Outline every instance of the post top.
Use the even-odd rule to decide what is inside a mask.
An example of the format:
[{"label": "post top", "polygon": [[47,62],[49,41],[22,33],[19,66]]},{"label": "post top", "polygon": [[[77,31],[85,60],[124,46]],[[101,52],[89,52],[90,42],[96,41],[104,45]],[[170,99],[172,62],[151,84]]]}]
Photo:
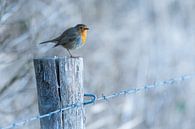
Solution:
[{"label": "post top", "polygon": [[60,64],[60,66],[63,66],[65,67],[65,71],[76,71],[74,72],[78,71],[76,72],[81,71],[83,71],[83,58],[81,57],[76,57],[72,58],[68,57],[61,57],[55,56],[53,57],[46,57],[38,58],[34,58],[34,60],[33,60],[35,64],[44,64],[42,65],[47,64],[52,64],[57,66],[58,68]]},{"label": "post top", "polygon": [[73,60],[83,60],[83,57],[71,57],[63,56],[65,57],[59,56],[52,56],[54,57],[48,56],[44,56],[46,57],[37,57],[32,60],[55,60],[60,59]]}]

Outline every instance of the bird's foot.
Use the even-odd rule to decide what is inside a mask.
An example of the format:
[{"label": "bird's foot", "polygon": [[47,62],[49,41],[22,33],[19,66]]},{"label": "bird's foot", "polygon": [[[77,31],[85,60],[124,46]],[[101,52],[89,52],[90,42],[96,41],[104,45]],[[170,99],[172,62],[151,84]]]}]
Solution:
[{"label": "bird's foot", "polygon": [[70,58],[80,58],[80,56],[72,56],[71,54]]}]

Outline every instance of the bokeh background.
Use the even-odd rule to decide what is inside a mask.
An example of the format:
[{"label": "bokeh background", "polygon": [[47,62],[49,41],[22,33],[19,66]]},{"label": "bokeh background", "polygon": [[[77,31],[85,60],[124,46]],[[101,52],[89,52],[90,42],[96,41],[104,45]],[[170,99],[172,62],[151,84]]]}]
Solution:
[{"label": "bokeh background", "polygon": [[[53,56],[64,56],[68,54],[62,47],[52,48],[52,44],[39,45],[39,42],[53,38],[59,35],[68,27],[74,26],[78,23],[83,23],[88,25],[90,29],[88,36],[87,43],[84,47],[78,50],[72,51],[74,55],[79,55],[84,57],[84,81],[85,91],[94,93],[101,97],[102,94],[108,95],[113,92],[129,88],[133,88],[182,75],[194,73],[195,69],[195,0],[88,0],[0,0],[0,103],[0,126],[3,127],[13,122],[25,119],[38,114],[35,79],[32,59],[36,57]],[[138,94],[118,98],[108,102],[100,103],[86,107],[86,129],[191,129],[195,129],[195,103],[194,99],[195,95],[195,81],[191,80],[176,84],[172,87],[159,88]],[[39,121],[35,121],[18,128],[25,129],[39,129]]]}]

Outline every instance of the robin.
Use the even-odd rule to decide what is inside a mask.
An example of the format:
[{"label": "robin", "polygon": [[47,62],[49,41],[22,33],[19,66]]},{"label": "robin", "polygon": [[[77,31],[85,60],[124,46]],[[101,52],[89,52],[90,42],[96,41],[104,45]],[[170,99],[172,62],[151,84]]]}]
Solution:
[{"label": "robin", "polygon": [[82,24],[78,24],[74,27],[72,27],[64,31],[59,37],[46,41],[39,43],[42,44],[51,42],[55,43],[54,47],[61,45],[62,46],[67,49],[68,53],[69,53],[70,57],[73,57],[70,51],[70,50],[75,49],[77,49],[81,47],[86,43],[87,33],[89,29],[86,25]]},{"label": "robin", "polygon": [[[86,43],[87,33],[87,32],[89,29],[86,25],[82,24],[78,24],[74,27],[72,27],[64,31],[59,37],[46,41],[39,43],[42,44],[51,42],[55,43],[54,47],[61,45],[62,46],[67,49],[68,53],[69,53],[70,57],[75,57],[71,54],[70,50],[75,49],[77,49],[81,47]],[[90,100],[89,100],[83,103],[85,105],[93,103],[96,101],[96,96],[93,94],[84,94],[85,97],[89,97],[92,99]]]}]

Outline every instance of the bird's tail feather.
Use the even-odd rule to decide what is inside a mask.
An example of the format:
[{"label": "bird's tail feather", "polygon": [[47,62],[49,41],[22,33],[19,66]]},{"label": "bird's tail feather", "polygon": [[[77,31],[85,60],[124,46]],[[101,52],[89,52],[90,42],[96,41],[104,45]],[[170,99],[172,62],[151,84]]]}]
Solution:
[{"label": "bird's tail feather", "polygon": [[53,47],[53,48],[59,45],[57,42]]},{"label": "bird's tail feather", "polygon": [[54,39],[42,42],[39,44],[46,44],[44,43],[54,42],[58,41],[58,38],[57,38],[55,39]]}]

